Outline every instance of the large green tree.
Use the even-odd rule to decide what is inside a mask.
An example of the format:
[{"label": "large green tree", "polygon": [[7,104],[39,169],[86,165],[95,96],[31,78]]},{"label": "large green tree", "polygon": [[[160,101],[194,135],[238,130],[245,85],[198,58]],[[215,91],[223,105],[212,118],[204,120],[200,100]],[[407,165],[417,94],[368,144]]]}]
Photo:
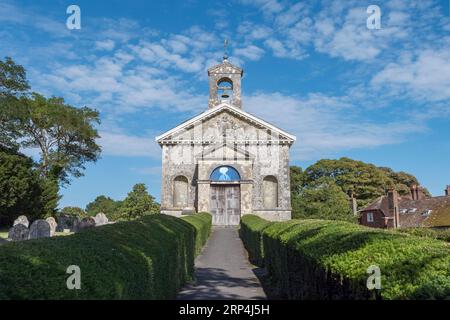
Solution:
[{"label": "large green tree", "polygon": [[65,103],[63,98],[52,97],[48,99],[34,92],[30,97],[22,97],[20,101],[24,116],[20,120],[20,129],[23,134],[21,145],[27,148],[38,148],[40,152],[40,170],[45,177],[55,177],[63,183],[68,183],[70,176],[82,177],[86,162],[95,162],[99,157],[101,149],[96,140],[99,136],[94,124],[100,123],[98,112],[87,107],[75,108]]},{"label": "large green tree", "polygon": [[59,198],[58,193],[58,187],[55,181],[42,177],[35,168],[35,165],[31,158],[7,148],[0,147],[0,225],[5,225],[10,226],[13,220],[20,215],[26,215],[30,220],[51,216],[55,214]]},{"label": "large green tree", "polygon": [[[335,218],[349,220],[354,218],[350,210],[350,195],[354,194],[357,199],[359,209],[363,207],[380,196],[385,194],[389,188],[394,187],[402,195],[409,194],[412,185],[419,185],[418,179],[412,175],[404,172],[396,172],[389,168],[376,166],[368,163],[347,158],[342,158],[334,160],[323,159],[310,166],[303,171],[298,167],[291,167],[291,196],[292,208],[294,217],[301,217],[310,216]],[[319,213],[320,209],[325,213]],[[429,194],[426,188],[425,193]]]},{"label": "large green tree", "polygon": [[115,219],[120,213],[120,209],[123,201],[116,201],[109,197],[102,195],[97,197],[94,201],[89,203],[86,207],[86,211],[89,216],[94,216],[98,213],[102,212],[111,220]]},{"label": "large green tree", "polygon": [[18,120],[21,116],[20,114],[21,110],[19,107],[19,97],[24,95],[28,92],[29,86],[26,76],[26,70],[21,66],[16,64],[11,58],[7,57],[4,61],[0,60],[0,146],[18,150],[18,144],[16,140],[20,137],[20,131],[18,127]]},{"label": "large green tree", "polygon": [[297,203],[295,208],[293,208],[293,218],[309,218],[334,220],[357,221],[350,208],[348,197],[342,190],[332,179],[323,178],[303,188],[297,196]]},{"label": "large green tree", "polygon": [[120,211],[120,215],[117,220],[130,220],[138,218],[147,215],[152,214],[156,214],[160,212],[160,208],[159,204],[155,201],[154,197],[148,194],[145,184],[139,183],[134,186],[133,189],[127,196],[123,202]]}]

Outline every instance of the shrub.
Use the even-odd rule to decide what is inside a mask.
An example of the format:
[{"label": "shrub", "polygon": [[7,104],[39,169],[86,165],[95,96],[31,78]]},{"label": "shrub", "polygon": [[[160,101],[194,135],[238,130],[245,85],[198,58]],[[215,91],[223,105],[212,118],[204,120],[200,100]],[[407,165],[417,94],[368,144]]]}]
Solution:
[{"label": "shrub", "polygon": [[188,222],[193,225],[196,229],[195,245],[196,249],[196,255],[199,254],[203,246],[209,238],[211,231],[212,221],[212,217],[209,213],[203,212],[198,214],[190,216],[186,216],[182,218],[184,220]]},{"label": "shrub", "polygon": [[422,227],[423,228],[411,228],[399,229],[399,231],[405,233],[410,234],[416,236],[431,238],[436,239],[443,240],[447,242],[450,242],[450,229],[434,229]]},{"label": "shrub", "polygon": [[[281,296],[290,299],[441,299],[450,298],[450,248],[445,242],[402,234],[398,232],[369,228],[342,221],[308,220],[294,220],[286,222],[273,223],[263,230],[264,262],[272,282]],[[378,266],[381,271],[381,290],[369,291],[365,285],[368,277],[367,268],[372,265]]]},{"label": "shrub", "polygon": [[244,245],[249,255],[249,260],[254,264],[259,266],[263,266],[264,262],[264,256],[262,235],[262,231],[266,228],[272,224],[272,223],[257,216],[253,215],[244,215],[241,219],[241,224],[239,232],[240,236],[243,240]]},{"label": "shrub", "polygon": [[[206,240],[205,236],[210,228],[210,219],[206,213],[192,217],[181,219],[164,215],[153,215],[129,222],[121,222],[96,228],[89,231],[68,236],[40,239],[6,244],[0,247],[0,299],[166,299],[173,298],[184,283],[192,279],[195,255]],[[66,272],[69,265],[78,265],[81,270],[81,290],[67,290],[66,282],[69,276]]]}]

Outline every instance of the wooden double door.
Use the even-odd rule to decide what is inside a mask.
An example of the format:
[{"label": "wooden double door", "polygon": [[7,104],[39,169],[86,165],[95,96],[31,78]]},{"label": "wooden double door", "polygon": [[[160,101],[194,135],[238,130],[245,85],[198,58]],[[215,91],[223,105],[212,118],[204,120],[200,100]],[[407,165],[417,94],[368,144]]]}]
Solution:
[{"label": "wooden double door", "polygon": [[213,218],[212,225],[239,225],[240,221],[240,185],[211,185],[211,192],[210,201],[211,213]]}]

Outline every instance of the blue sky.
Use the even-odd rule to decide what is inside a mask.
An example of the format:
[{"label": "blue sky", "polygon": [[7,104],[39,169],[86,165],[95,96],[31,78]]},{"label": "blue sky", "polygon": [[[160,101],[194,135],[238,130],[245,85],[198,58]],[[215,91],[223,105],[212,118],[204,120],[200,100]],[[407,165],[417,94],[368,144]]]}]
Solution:
[{"label": "blue sky", "polygon": [[[102,157],[97,163],[88,165],[84,177],[73,180],[70,186],[64,189],[60,206],[74,205],[83,207],[101,193],[122,200],[136,182],[145,182],[152,194],[160,198],[160,149],[154,141],[154,137],[207,109],[208,87],[206,69],[220,61],[223,54],[223,38],[229,38],[230,61],[244,67],[243,106],[246,111],[269,121],[298,137],[291,151],[292,163],[304,168],[322,158],[337,158],[345,156],[412,173],[435,195],[441,195],[450,178],[450,22],[448,1],[415,0],[367,1],[310,1],[292,2],[279,0],[181,1],[24,1],[0,0],[0,57],[9,56],[26,67],[32,89],[47,95],[63,96],[70,104],[79,107],[86,105],[101,111],[102,123],[98,129],[101,135]],[[71,3],[81,7],[81,30],[68,30],[66,9]],[[366,25],[368,5],[379,5],[381,13],[381,30],[369,30]]]}]

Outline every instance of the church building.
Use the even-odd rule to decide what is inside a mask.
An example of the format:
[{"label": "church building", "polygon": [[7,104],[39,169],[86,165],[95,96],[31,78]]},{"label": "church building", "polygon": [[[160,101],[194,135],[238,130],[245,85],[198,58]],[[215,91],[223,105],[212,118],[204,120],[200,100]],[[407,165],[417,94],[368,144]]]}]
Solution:
[{"label": "church building", "polygon": [[162,149],[162,174],[161,213],[177,216],[199,212],[208,212],[213,215],[213,225],[239,225],[241,215],[255,214],[269,220],[280,221],[291,219],[289,150],[296,138],[290,134],[264,120],[260,119],[245,111],[245,101],[242,101],[241,91],[242,69],[230,63],[225,55],[222,63],[208,69],[209,85],[209,102],[206,111],[155,138]]}]

